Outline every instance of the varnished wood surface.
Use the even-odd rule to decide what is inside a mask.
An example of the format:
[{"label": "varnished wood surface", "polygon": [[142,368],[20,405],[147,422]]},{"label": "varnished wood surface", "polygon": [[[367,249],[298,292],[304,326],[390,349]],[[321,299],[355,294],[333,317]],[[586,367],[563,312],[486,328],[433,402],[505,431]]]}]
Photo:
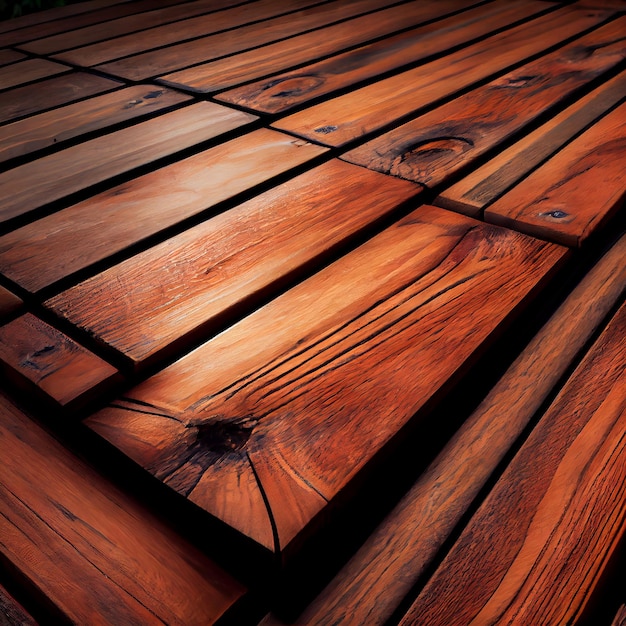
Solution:
[{"label": "varnished wood surface", "polygon": [[0,89],[8,89],[26,83],[32,82],[38,79],[50,77],[71,70],[68,66],[42,59],[28,59],[0,68]]},{"label": "varnished wood surface", "polygon": [[22,308],[23,302],[19,297],[4,287],[0,286],[0,321],[3,321],[18,311]]}]

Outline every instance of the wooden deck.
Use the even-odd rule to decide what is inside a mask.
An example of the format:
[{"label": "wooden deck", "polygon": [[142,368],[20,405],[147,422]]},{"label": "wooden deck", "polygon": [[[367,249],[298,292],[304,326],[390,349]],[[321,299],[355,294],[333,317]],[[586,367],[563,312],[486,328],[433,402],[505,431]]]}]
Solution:
[{"label": "wooden deck", "polygon": [[0,23],[0,623],[314,625],[622,624],[626,613],[626,459],[625,332],[626,4],[623,0],[403,0],[93,0]]}]

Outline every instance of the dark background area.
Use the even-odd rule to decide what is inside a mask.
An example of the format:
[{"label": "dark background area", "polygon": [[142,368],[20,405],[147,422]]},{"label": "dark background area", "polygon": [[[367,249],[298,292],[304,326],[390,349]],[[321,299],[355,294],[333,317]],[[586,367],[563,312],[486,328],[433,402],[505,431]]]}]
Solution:
[{"label": "dark background area", "polygon": [[83,0],[0,0],[0,19],[4,20],[46,9],[59,6],[64,6],[70,4],[74,4]]}]

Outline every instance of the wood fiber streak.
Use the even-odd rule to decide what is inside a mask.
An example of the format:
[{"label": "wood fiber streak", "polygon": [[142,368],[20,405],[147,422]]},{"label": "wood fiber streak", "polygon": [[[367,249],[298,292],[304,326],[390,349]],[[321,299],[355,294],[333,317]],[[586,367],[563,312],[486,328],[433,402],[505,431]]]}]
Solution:
[{"label": "wood fiber streak", "polygon": [[419,192],[421,187],[391,179],[336,160],[331,161],[121,263],[54,297],[46,303],[53,311],[132,360],[135,366],[140,366],[182,339],[200,330],[211,330],[231,312],[259,294],[273,289],[287,276],[293,276],[393,210]]},{"label": "wood fiber streak", "polygon": [[565,252],[562,248],[431,207],[422,207],[358,248],[130,391],[126,397],[88,418],[85,423],[166,484],[260,543],[265,536],[255,530],[262,522],[247,517],[250,495],[216,489],[221,479],[229,483],[251,463],[262,486],[276,530],[279,550],[283,550],[312,520],[397,433],[433,395],[453,379],[515,308],[541,286]]},{"label": "wood fiber streak", "polygon": [[624,463],[626,415],[623,336],[626,330],[626,305],[620,310],[572,376],[499,480],[404,618],[401,624],[442,624],[459,623],[484,626],[495,624],[556,624],[573,623],[592,593],[605,563],[626,531],[626,467]]},{"label": "wood fiber streak", "polygon": [[15,122],[3,127],[0,133],[0,162],[36,151],[95,130],[99,130],[118,123],[141,117],[186,101],[189,97],[166,89],[143,85],[138,85],[99,96]]},{"label": "wood fiber streak", "polygon": [[571,246],[579,246],[616,211],[623,206],[626,190],[624,183],[624,164],[626,157],[626,102],[603,118],[564,148],[485,211],[486,220]]},{"label": "wood fiber streak", "polygon": [[10,403],[6,397],[0,396],[0,454],[4,469],[0,483],[0,552],[74,624],[157,624],[202,625],[215,623],[223,613],[243,596],[245,590],[226,573],[152,514],[63,447]]},{"label": "wood fiber streak", "polygon": [[4,619],[7,626],[37,626],[36,622],[26,611],[7,591],[4,587],[0,586],[0,615]]},{"label": "wood fiber streak", "polygon": [[606,14],[598,12],[584,12],[562,9],[476,43],[442,58],[316,105],[272,123],[274,127],[292,132],[327,145],[338,147],[352,140],[363,136],[423,107],[432,105],[437,100],[451,95],[475,82],[488,77],[606,19]]},{"label": "wood fiber streak", "polygon": [[36,389],[63,407],[80,404],[112,384],[118,378],[116,369],[69,338],[30,313],[27,313],[0,328],[0,362],[7,375],[20,385]]},{"label": "wood fiber streak", "polygon": [[[623,263],[626,253],[626,235],[605,256],[581,282],[542,329],[537,334],[479,406],[460,428],[434,461],[350,561],[295,622],[301,626],[308,624],[386,624],[417,582],[505,455],[599,325],[621,296],[626,286],[626,268]],[[283,623],[272,616],[263,621],[263,626]]]},{"label": "wood fiber streak", "polygon": [[[443,8],[469,8],[461,13],[435,22],[315,63],[231,90],[217,96],[219,100],[270,113],[284,112],[298,105],[369,78],[438,53],[446,52],[451,47],[465,43],[546,8],[541,2],[491,3],[471,9],[466,2],[446,4]],[[226,66],[232,66],[242,60],[246,75],[240,75],[239,80],[254,78],[254,62],[260,51],[251,51],[232,58],[185,70],[166,77],[174,86],[178,80],[203,91],[223,84],[228,75],[222,75]],[[210,80],[200,84],[196,76],[205,71],[220,71],[219,76],[209,76]],[[443,17],[442,3],[424,5],[420,3],[414,6],[424,12],[425,8],[436,9]],[[369,25],[381,24],[377,15],[360,18]],[[294,39],[273,45],[277,52],[288,45],[293,46]],[[387,10],[404,13],[406,5]],[[313,34],[302,36],[312,38]]]},{"label": "wood fiber streak", "polygon": [[626,605],[622,604],[620,607],[611,625],[612,626],[624,626],[626,623]]},{"label": "wood fiber streak", "polygon": [[[392,7],[319,30],[307,33],[229,57],[195,66],[160,77],[159,82],[192,91],[208,93],[280,71],[297,64],[315,59],[393,32],[397,30],[419,25],[423,21],[444,16],[449,12],[467,8],[468,3],[461,0],[446,0],[437,4],[413,2]],[[316,86],[321,81],[317,73],[311,74],[308,69],[302,69],[291,74],[274,77],[252,88],[257,93],[271,92],[265,96],[281,102],[284,97],[289,101],[288,93],[293,92],[294,96]],[[234,100],[229,96],[229,101],[249,106],[253,98],[245,97]],[[386,52],[390,53],[390,47],[395,47],[396,37],[387,40]]]},{"label": "wood fiber streak", "polygon": [[490,204],[549,157],[553,155],[575,136],[613,107],[626,94],[626,74],[622,73],[585,96],[538,128],[492,158],[485,164],[464,177],[457,183],[443,190],[433,203],[439,206],[473,216],[481,216],[485,205]]},{"label": "wood fiber streak", "polygon": [[9,49],[0,50],[0,66],[4,66],[26,58],[26,55],[18,51],[13,50]]},{"label": "wood fiber streak", "polygon": [[186,107],[65,149],[61,151],[27,163],[0,174],[0,196],[6,199],[0,210],[0,223],[15,217],[26,214],[46,204],[105,180],[225,133],[256,120],[254,116],[212,103],[200,102]]},{"label": "wood fiber streak", "polygon": [[326,149],[271,130],[260,129],[118,186],[0,237],[0,271],[29,291],[37,291],[69,275],[128,247],[142,240],[295,167],[323,153]]},{"label": "wood fiber streak", "polygon": [[22,84],[53,76],[57,74],[70,71],[69,67],[43,59],[27,59],[22,61],[0,68],[0,89],[7,89],[18,86]]},{"label": "wood fiber streak", "polygon": [[445,182],[448,176],[508,138],[550,108],[565,100],[576,90],[621,63],[626,57],[626,16],[558,50],[511,72],[345,154],[346,160],[383,172],[432,186]]}]

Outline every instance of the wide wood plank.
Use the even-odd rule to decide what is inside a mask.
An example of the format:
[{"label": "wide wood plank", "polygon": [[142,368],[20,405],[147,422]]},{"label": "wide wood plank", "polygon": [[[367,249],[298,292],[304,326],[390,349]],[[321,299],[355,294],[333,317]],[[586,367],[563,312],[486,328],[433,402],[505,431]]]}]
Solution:
[{"label": "wide wood plank", "polygon": [[26,55],[18,51],[10,49],[4,49],[0,51],[0,66],[7,65],[26,58]]},{"label": "wide wood plank", "polygon": [[[414,8],[436,10],[442,18],[446,8],[469,8],[461,13],[326,59],[315,63],[231,90],[216,97],[220,100],[269,113],[283,112],[313,99],[378,75],[439,53],[445,53],[451,47],[463,44],[545,9],[545,5],[539,2],[490,3],[471,9],[466,3],[413,3]],[[203,91],[227,85],[224,81],[229,79],[229,67],[233,66],[236,76],[241,58],[247,79],[254,77],[254,62],[262,51],[251,51],[231,58],[192,68],[164,77],[171,84],[181,83]],[[204,70],[219,71],[219,75],[206,76],[209,80],[201,83]],[[293,46],[293,40],[274,44],[277,50],[288,46]],[[402,17],[406,4],[387,10],[399,12]],[[374,20],[367,16],[367,24],[380,23],[377,13]]]},{"label": "wide wood plank", "polygon": [[[448,385],[516,307],[541,285],[565,254],[562,248],[432,207],[422,207],[358,248],[127,393],[125,397],[87,419],[86,424],[172,488],[258,543],[283,554],[295,537],[302,537],[312,520],[398,432],[432,396]],[[254,508],[249,489],[234,489],[237,477],[253,470],[269,508],[264,511]],[[267,512],[273,525],[276,542],[268,533]]]},{"label": "wide wood plank", "polygon": [[370,168],[432,186],[443,183],[450,175],[507,139],[552,107],[564,101],[576,91],[623,61],[626,55],[623,37],[626,27],[625,16],[556,51],[515,70],[345,154],[344,159]]},{"label": "wide wood plank", "polygon": [[326,149],[271,130],[261,129],[142,176],[8,233],[0,238],[0,271],[27,290],[37,291],[165,229],[214,206],[324,153]]},{"label": "wide wood plank", "polygon": [[0,585],[0,616],[6,626],[37,626],[37,624],[30,614],[29,615],[20,603],[15,600],[4,587]]},{"label": "wide wood plank", "polygon": [[244,595],[245,590],[225,572],[168,527],[158,518],[71,453],[22,413],[4,396],[0,396],[0,455],[4,469],[0,486],[0,554],[35,588],[49,600],[69,622],[79,624],[163,624],[198,625],[213,624]]},{"label": "wide wood plank", "polygon": [[483,79],[590,27],[606,18],[605,14],[591,12],[587,13],[565,8],[469,46],[442,58],[324,102],[274,122],[273,126],[331,146],[341,146],[352,140],[363,136],[425,106],[431,106],[439,99],[449,96],[479,80]]},{"label": "wide wood plank", "polygon": [[41,79],[50,77],[61,73],[70,71],[69,67],[61,64],[43,59],[34,58],[36,59],[28,59],[0,68],[0,90],[6,89]]},{"label": "wide wood plank", "polygon": [[33,211],[39,207],[87,187],[220,135],[254,121],[254,116],[208,102],[200,102],[192,105],[91,140],[27,163],[0,174],[0,194],[5,200],[0,208],[0,223]]},{"label": "wide wood plank", "polygon": [[[546,324],[536,335],[473,413],[463,424],[433,462],[349,562],[296,620],[296,624],[385,624],[424,573],[501,461],[591,337],[623,293],[626,286],[626,236],[621,238],[584,278]],[[263,620],[263,626],[283,623],[273,615]]]},{"label": "wide wood plank", "polygon": [[500,224],[571,246],[579,246],[617,210],[622,206],[626,193],[623,177],[623,168],[626,157],[626,103],[609,113],[492,205],[485,212],[485,220]]},{"label": "wide wood plank", "polygon": [[272,293],[288,277],[293,278],[365,229],[371,226],[417,194],[421,187],[372,173],[335,159],[152,248],[48,300],[46,306],[131,360],[135,367],[142,366],[201,333],[213,331],[236,311],[247,308],[262,294]]},{"label": "wide wood plank", "polygon": [[509,148],[498,153],[484,165],[466,175],[457,183],[443,190],[433,203],[439,206],[477,217],[481,216],[485,206],[495,200],[598,118],[614,106],[626,94],[626,74],[622,73],[580,99],[531,133],[527,134]]},{"label": "wide wood plank", "polygon": [[23,300],[4,287],[0,286],[0,321],[3,321],[13,315],[21,309],[23,305]]},{"label": "wide wood plank", "polygon": [[524,444],[412,606],[401,624],[447,625],[453,622],[468,624],[553,624],[574,623],[594,589],[604,565],[626,532],[626,473],[625,456],[626,400],[624,396],[626,362],[623,338],[626,331],[626,304],[620,310]]}]

